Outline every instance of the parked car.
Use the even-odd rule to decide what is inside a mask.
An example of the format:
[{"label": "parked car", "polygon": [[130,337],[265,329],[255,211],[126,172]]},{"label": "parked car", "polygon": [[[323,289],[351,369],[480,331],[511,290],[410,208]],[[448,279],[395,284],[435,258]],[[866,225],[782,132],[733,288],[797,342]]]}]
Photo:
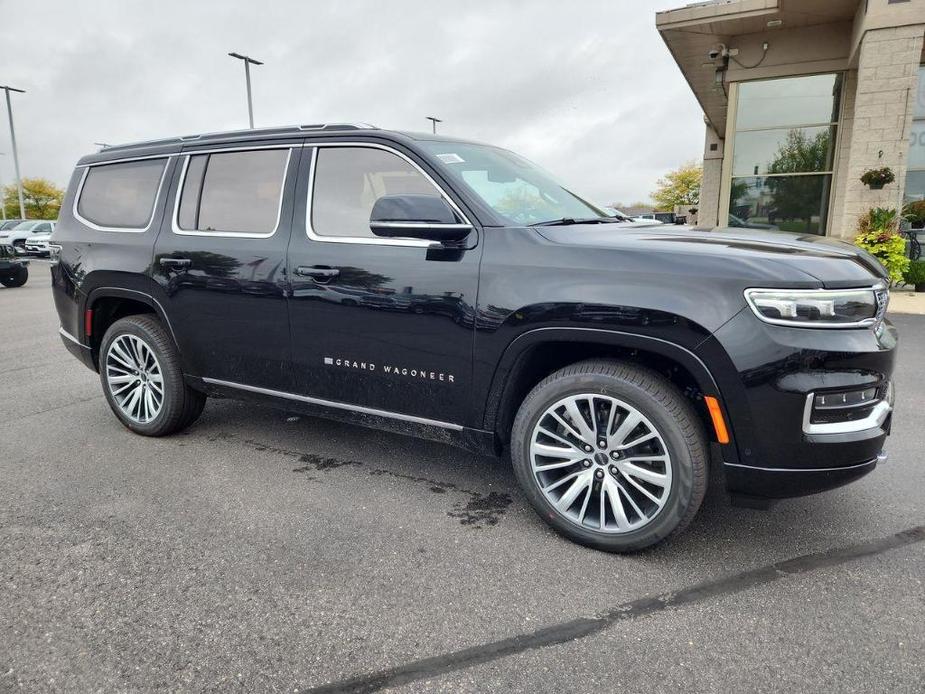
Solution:
[{"label": "parked car", "polygon": [[34,232],[26,240],[24,245],[25,249],[28,253],[35,254],[44,257],[50,256],[50,246],[51,232]]},{"label": "parked car", "polygon": [[26,240],[30,238],[33,234],[51,234],[55,227],[56,222],[49,220],[29,220],[21,222],[10,229],[0,231],[0,242],[11,245],[21,250],[25,250]]},{"label": "parked car", "polygon": [[11,229],[16,226],[24,220],[18,219],[8,219],[0,221],[0,231]]},{"label": "parked car", "polygon": [[725,483],[737,504],[764,505],[768,499],[819,492],[860,478],[881,462],[893,407],[891,380],[898,334],[886,318],[887,276],[876,258],[849,244],[819,237],[757,232],[678,232],[671,227],[607,229],[617,222],[517,154],[487,145],[348,124],[243,131],[114,147],[81,158],[65,199],[54,240],[61,250],[51,270],[63,344],[86,365],[98,372],[107,402],[122,425],[143,436],[161,436],[180,431],[197,420],[209,395],[231,396],[445,442],[492,454],[509,453],[517,479],[540,518],[576,542],[611,551],[631,551],[657,543],[688,525],[704,498],[711,458],[724,468]]},{"label": "parked car", "polygon": [[653,219],[648,219],[630,216],[621,211],[611,207],[602,207],[603,210],[621,222],[637,227],[661,226],[663,222]]},{"label": "parked car", "polygon": [[0,284],[9,288],[19,287],[25,284],[28,279],[28,269],[29,261],[20,257],[16,251],[12,246],[5,244],[0,244]]}]

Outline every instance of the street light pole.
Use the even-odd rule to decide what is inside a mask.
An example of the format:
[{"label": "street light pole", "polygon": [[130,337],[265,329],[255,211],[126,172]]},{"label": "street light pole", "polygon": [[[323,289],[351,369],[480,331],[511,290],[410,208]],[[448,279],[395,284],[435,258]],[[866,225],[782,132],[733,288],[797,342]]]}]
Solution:
[{"label": "street light pole", "polygon": [[264,63],[251,57],[233,52],[227,54],[237,59],[241,59],[244,63],[245,68],[246,86],[249,122],[250,130],[254,128],[251,85],[249,64],[261,65]]},{"label": "street light pole", "polygon": [[[5,202],[5,193],[4,186],[2,180],[2,175],[0,175],[0,214],[2,214],[2,221],[6,221]],[[0,156],[5,156],[6,152],[0,152]]]},{"label": "street light pole", "polygon": [[10,133],[18,195],[21,219],[26,219],[22,184],[19,166],[18,155],[11,105],[10,92],[25,93],[24,90],[19,89],[8,86],[0,86],[5,92],[6,102],[10,129]]},{"label": "street light pole", "polygon": [[426,119],[432,121],[432,130],[433,134],[436,134],[436,124],[439,123],[444,122],[440,119],[432,116],[427,116]]}]

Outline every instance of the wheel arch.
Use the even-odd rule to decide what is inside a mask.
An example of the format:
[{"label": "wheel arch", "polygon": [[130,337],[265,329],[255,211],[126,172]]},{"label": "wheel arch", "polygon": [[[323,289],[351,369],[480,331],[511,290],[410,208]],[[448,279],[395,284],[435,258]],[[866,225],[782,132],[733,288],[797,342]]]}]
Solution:
[{"label": "wheel arch", "polygon": [[[83,305],[81,327],[83,343],[90,346],[94,365],[99,369],[99,350],[104,335],[109,326],[117,320],[130,315],[149,314],[155,315],[167,329],[175,344],[177,344],[176,337],[167,315],[159,301],[149,294],[136,290],[118,287],[97,287],[89,293]],[[87,319],[87,311],[92,311]],[[89,323],[89,334],[86,329]]]},{"label": "wheel arch", "polygon": [[715,431],[702,395],[710,395],[718,399],[729,433],[729,443],[723,446],[725,459],[738,458],[732,423],[720,389],[708,366],[693,351],[679,344],[657,337],[593,328],[536,328],[521,334],[508,345],[495,371],[483,413],[483,428],[495,433],[501,445],[505,445],[517,409],[525,396],[538,382],[557,369],[590,358],[615,358],[642,364],[665,375],[695,402],[695,407],[703,422],[709,439],[716,442]]}]

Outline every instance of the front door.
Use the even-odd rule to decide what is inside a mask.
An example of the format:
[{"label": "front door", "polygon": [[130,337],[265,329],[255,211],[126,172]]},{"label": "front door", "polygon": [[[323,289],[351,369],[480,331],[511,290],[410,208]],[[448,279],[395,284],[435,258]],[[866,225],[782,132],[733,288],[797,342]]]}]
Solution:
[{"label": "front door", "polygon": [[364,408],[461,425],[470,399],[474,317],[481,245],[474,230],[463,249],[445,249],[421,240],[379,238],[370,233],[369,218],[374,201],[383,195],[428,194],[445,196],[419,162],[392,146],[364,143],[328,142],[304,149],[302,160],[288,261],[292,290],[290,313],[294,383],[298,394],[331,401],[350,409]]},{"label": "front door", "polygon": [[292,201],[301,149],[297,141],[294,146],[277,143],[245,149],[202,149],[182,154],[179,179],[168,202],[168,212],[155,246],[152,273],[167,294],[165,308],[180,349],[193,371],[203,378],[285,391],[291,387],[285,255],[291,229]]}]

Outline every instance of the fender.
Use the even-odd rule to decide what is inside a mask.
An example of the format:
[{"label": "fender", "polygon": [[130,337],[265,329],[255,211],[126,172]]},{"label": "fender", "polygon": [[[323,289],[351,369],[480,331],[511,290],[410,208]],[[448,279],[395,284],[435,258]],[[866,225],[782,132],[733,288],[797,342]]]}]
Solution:
[{"label": "fender", "polygon": [[730,444],[723,447],[736,451],[735,437],[724,399],[715,379],[707,365],[691,350],[675,343],[656,337],[605,329],[577,327],[541,327],[524,332],[511,341],[504,352],[493,377],[484,411],[483,429],[496,430],[500,408],[510,382],[510,376],[521,358],[531,347],[548,342],[574,342],[593,343],[626,349],[638,349],[657,354],[679,363],[692,375],[701,391],[718,399],[730,432]]},{"label": "fender", "polygon": [[[119,287],[102,286],[94,288],[79,304],[81,317],[87,309],[91,309],[98,300],[105,298],[122,298],[131,299],[145,304],[152,308],[162,323],[166,325],[173,341],[177,344],[177,339],[168,316],[161,303],[153,296],[143,291]],[[83,320],[79,320],[79,339],[81,343],[89,346],[90,342],[85,332],[85,326]],[[187,373],[185,361],[181,353],[180,357],[185,373]]]}]

